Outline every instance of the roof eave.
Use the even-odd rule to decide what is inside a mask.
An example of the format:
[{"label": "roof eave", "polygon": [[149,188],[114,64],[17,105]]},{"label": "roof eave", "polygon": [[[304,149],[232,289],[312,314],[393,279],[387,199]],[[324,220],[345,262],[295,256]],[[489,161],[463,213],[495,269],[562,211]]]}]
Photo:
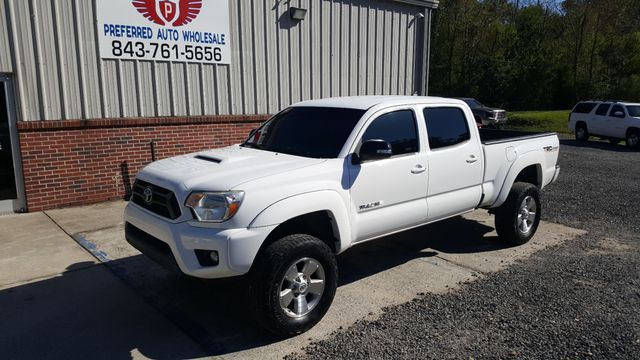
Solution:
[{"label": "roof eave", "polygon": [[437,9],[439,5],[439,1],[437,0],[393,0],[395,1],[415,5],[432,9]]}]

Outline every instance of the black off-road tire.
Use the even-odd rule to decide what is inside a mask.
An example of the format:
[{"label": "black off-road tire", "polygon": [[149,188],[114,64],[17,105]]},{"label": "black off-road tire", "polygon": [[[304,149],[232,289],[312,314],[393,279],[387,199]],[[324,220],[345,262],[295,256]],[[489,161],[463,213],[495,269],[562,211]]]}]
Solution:
[{"label": "black off-road tire", "polygon": [[[513,185],[511,190],[505,203],[498,208],[495,213],[495,222],[496,230],[501,240],[514,245],[521,245],[527,243],[535,234],[540,221],[541,215],[540,190],[535,186],[529,183],[518,182]],[[524,201],[530,198],[530,202],[535,203],[535,216],[530,222],[528,219],[529,227],[528,231],[524,231],[520,225],[518,216],[522,214]]]},{"label": "black off-road tire", "polygon": [[[336,256],[329,246],[317,238],[306,234],[295,234],[286,236],[269,245],[258,257],[251,271],[250,295],[254,306],[254,314],[259,323],[268,330],[276,334],[288,337],[302,333],[310,329],[320,321],[328,310],[333,300],[337,288],[338,272]],[[324,290],[317,305],[307,314],[301,317],[293,317],[287,314],[280,304],[280,295],[283,278],[293,263],[303,258],[310,258],[321,264],[325,277]]]},{"label": "black off-road tire", "polygon": [[575,131],[575,137],[577,141],[583,142],[587,142],[589,139],[590,135],[587,128],[586,124],[582,123],[578,123],[576,126]]}]

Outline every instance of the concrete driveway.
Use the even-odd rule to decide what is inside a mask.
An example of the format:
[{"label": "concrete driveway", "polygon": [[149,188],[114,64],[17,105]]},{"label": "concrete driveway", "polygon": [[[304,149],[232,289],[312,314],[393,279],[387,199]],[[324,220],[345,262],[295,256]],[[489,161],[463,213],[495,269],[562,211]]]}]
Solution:
[{"label": "concrete driveway", "polygon": [[125,242],[122,221],[123,202],[113,202],[84,207],[50,211],[43,213],[0,217],[0,323],[4,325],[0,335],[0,347],[9,358],[192,358],[212,356],[228,359],[279,358],[298,351],[313,341],[322,339],[341,327],[346,327],[361,319],[378,317],[384,307],[411,301],[418,293],[455,291],[461,284],[503,269],[538,250],[570,240],[584,232],[552,223],[541,223],[536,238],[522,247],[509,247],[499,242],[493,228],[493,218],[483,210],[360,245],[339,256],[340,285],[332,307],[323,321],[311,331],[296,337],[284,340],[258,329],[249,316],[246,279],[208,281],[183,278],[169,273],[139,253]]}]

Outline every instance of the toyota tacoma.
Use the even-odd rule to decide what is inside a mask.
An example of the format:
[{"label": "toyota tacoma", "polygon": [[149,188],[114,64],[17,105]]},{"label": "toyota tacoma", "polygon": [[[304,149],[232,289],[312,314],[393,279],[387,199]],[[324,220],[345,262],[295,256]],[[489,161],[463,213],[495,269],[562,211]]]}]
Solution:
[{"label": "toyota tacoma", "polygon": [[256,319],[271,331],[284,335],[298,334],[311,328],[322,319],[332,303],[338,282],[337,255],[355,245],[401,231],[453,217],[481,208],[494,213],[496,230],[502,240],[512,244],[524,244],[536,234],[541,214],[540,191],[558,178],[559,140],[555,133],[533,133],[478,129],[469,105],[460,100],[431,97],[374,97],[323,98],[287,107],[257,129],[241,144],[166,159],[151,163],[137,175],[132,198],[125,211],[125,232],[127,241],[155,261],[182,274],[200,278],[220,278],[247,275]]}]

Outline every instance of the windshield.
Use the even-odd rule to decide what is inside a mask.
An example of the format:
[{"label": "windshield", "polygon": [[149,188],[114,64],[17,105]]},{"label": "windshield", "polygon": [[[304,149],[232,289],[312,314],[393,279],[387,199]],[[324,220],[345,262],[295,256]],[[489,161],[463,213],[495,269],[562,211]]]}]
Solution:
[{"label": "windshield", "polygon": [[255,148],[263,150],[313,158],[336,158],[339,154],[349,136],[357,123],[366,111],[355,109],[320,107],[291,107],[281,112],[257,130],[242,146]]},{"label": "windshield", "polygon": [[465,99],[464,102],[466,102],[469,107],[474,108],[481,108],[485,106],[476,100],[474,99]]},{"label": "windshield", "polygon": [[640,106],[627,106],[627,110],[629,114],[629,116],[634,117],[640,117]]}]

